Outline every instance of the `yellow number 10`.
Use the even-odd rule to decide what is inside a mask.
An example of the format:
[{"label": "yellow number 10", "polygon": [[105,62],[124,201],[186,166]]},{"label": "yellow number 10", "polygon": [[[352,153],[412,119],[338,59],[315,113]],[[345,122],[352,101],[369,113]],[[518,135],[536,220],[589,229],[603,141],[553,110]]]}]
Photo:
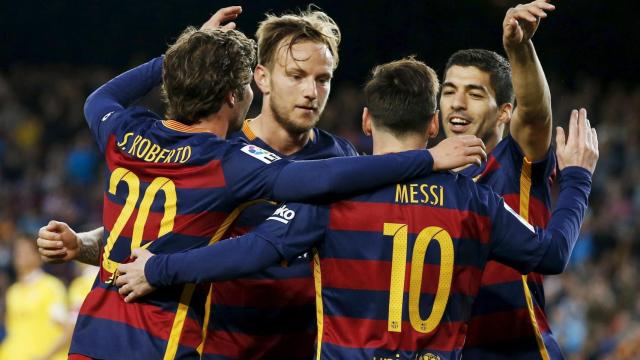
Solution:
[{"label": "yellow number 10", "polygon": [[[173,230],[177,200],[175,185],[170,179],[163,177],[153,178],[153,180],[147,188],[142,199],[134,225],[131,241],[131,251],[140,247],[142,241],[144,230],[144,226],[148,218],[151,206],[158,192],[161,190],[165,193],[164,213],[160,226],[158,237],[165,235]],[[116,168],[111,175],[109,185],[109,193],[115,195],[119,183],[123,181],[128,185],[128,194],[122,210],[115,222],[107,239],[103,255],[103,268],[111,273],[115,272],[119,263],[109,259],[110,253],[114,246],[123,229],[129,220],[136,206],[140,192],[140,181],[137,175],[125,168]]]},{"label": "yellow number 10", "polygon": [[[454,257],[453,243],[451,237],[447,231],[439,227],[428,227],[420,231],[416,239],[411,260],[411,265],[409,295],[409,316],[412,327],[417,331],[423,333],[428,333],[434,330],[440,322],[445,311],[451,289]],[[408,224],[384,223],[384,236],[393,236],[392,264],[389,301],[388,332],[401,332],[402,322],[402,313],[404,293],[408,234]],[[441,256],[439,280],[434,302],[430,315],[424,321],[421,316],[419,306],[422,283],[422,276],[427,247],[432,239],[439,243]]]}]

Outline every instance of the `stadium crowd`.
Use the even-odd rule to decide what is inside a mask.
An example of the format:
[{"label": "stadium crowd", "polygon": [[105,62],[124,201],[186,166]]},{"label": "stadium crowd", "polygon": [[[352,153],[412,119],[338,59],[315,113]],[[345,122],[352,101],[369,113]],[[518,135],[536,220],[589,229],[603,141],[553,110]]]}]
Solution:
[{"label": "stadium crowd", "polygon": [[[598,129],[600,144],[600,161],[595,175],[588,219],[582,229],[581,238],[573,253],[570,268],[565,274],[546,278],[547,308],[553,330],[567,356],[574,359],[631,359],[640,354],[640,297],[636,296],[640,281],[636,275],[640,270],[640,222],[634,221],[640,214],[640,143],[640,88],[616,82],[604,82],[581,75],[572,83],[563,81],[563,76],[548,69],[547,74],[550,81],[555,124],[565,127],[570,109],[586,105],[593,125]],[[79,231],[100,227],[102,212],[102,161],[84,120],[82,112],[83,102],[88,94],[115,74],[112,70],[101,68],[80,68],[52,65],[35,67],[15,66],[0,74],[0,203],[0,290],[0,337],[4,336],[4,305],[8,287],[15,281],[15,270],[12,261],[15,242],[23,234],[34,239],[39,228],[51,219],[63,220]],[[360,134],[360,119],[363,100],[360,85],[337,82],[319,126],[349,139],[361,152],[370,152],[369,138]],[[47,270],[68,285],[79,274],[73,263],[62,266],[45,266]],[[149,96],[147,104],[161,113],[163,109],[158,96]],[[259,101],[254,99],[253,115],[257,113]]]}]

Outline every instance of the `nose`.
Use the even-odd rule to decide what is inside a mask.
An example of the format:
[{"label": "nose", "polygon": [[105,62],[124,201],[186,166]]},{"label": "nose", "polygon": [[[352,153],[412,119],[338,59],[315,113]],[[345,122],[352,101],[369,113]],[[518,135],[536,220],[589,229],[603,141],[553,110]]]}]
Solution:
[{"label": "nose", "polygon": [[312,78],[308,78],[304,83],[303,95],[306,99],[311,100],[315,100],[317,97],[318,93],[316,81]]},{"label": "nose", "polygon": [[460,91],[456,91],[455,95],[453,96],[453,100],[451,104],[451,108],[454,110],[465,110],[466,108],[466,98],[464,92]]}]

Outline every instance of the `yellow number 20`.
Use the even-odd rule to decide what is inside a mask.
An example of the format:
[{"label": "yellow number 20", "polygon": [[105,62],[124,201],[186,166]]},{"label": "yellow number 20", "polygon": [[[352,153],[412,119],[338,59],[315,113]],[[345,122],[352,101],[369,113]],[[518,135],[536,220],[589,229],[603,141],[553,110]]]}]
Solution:
[{"label": "yellow number 20", "polygon": [[[439,227],[427,227],[418,234],[414,246],[411,261],[411,267],[409,293],[409,318],[413,329],[422,333],[428,333],[434,330],[440,322],[445,311],[451,289],[453,271],[454,255],[453,243],[451,237],[447,231]],[[408,224],[384,223],[384,236],[393,236],[393,246],[389,303],[388,332],[401,332],[402,322],[402,313],[404,293],[408,234]],[[424,321],[420,314],[419,306],[422,283],[422,276],[427,248],[432,239],[439,243],[441,256],[439,281],[432,309],[430,314]]]},{"label": "yellow number 20", "polygon": [[[142,200],[140,204],[137,216],[135,220],[131,242],[131,251],[141,246],[144,230],[144,226],[148,218],[151,206],[158,192],[161,190],[165,193],[164,214],[159,227],[158,237],[165,235],[173,230],[177,204],[177,198],[175,185],[170,179],[163,177],[157,177],[150,183],[145,192]],[[109,259],[110,253],[133,212],[140,195],[140,181],[137,175],[125,168],[116,168],[111,175],[109,185],[109,194],[116,195],[117,186],[121,182],[125,182],[128,187],[128,194],[122,210],[116,220],[107,239],[103,255],[103,268],[111,273],[115,272],[119,263]]]}]

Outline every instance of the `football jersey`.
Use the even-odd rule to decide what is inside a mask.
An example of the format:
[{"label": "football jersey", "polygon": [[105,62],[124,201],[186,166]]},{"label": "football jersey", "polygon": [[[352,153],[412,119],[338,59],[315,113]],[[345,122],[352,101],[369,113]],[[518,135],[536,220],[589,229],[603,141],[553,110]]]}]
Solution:
[{"label": "football jersey", "polygon": [[294,259],[314,246],[313,270],[316,295],[318,343],[315,359],[461,359],[471,307],[479,289],[482,272],[489,258],[504,262],[524,273],[535,270],[553,274],[562,272],[578,237],[580,225],[587,207],[591,173],[583,168],[568,168],[562,172],[561,190],[556,209],[547,229],[533,228],[488,187],[478,185],[463,175],[441,173],[409,183],[402,183],[328,205],[283,204],[252,233],[207,247],[181,253],[152,256],[145,264],[145,276],[150,284],[159,288],[186,282],[198,283],[232,278],[253,273],[279,261]]},{"label": "football jersey", "polygon": [[[544,310],[545,301],[541,275],[534,273],[524,276],[515,269],[494,261],[489,261],[482,277],[482,285],[473,308],[464,354],[465,359],[503,358],[508,359],[559,359],[563,358],[558,345],[552,336]],[[543,160],[531,163],[527,160],[513,137],[507,135],[494,149],[489,155],[488,161],[480,167],[469,167],[461,172],[477,179],[478,183],[487,185],[504,197],[505,201],[533,226],[546,227],[551,213],[551,188],[555,175],[555,154],[550,150]]]},{"label": "football jersey", "polygon": [[[207,333],[203,351],[203,358],[266,359],[308,359],[312,357],[316,333],[315,326],[315,299],[314,286],[310,264],[311,256],[303,255],[282,266],[274,266],[247,277],[228,281],[215,282],[209,295],[210,308]],[[285,157],[252,133],[247,119],[240,131],[230,135],[229,139],[240,139],[283,157],[293,160],[310,160],[357,155],[355,148],[348,141],[317,128],[312,129],[313,135],[305,146],[294,154]],[[230,236],[242,235],[256,227],[271,215],[278,208],[275,202],[263,201],[245,208],[229,231]]]},{"label": "football jersey", "polygon": [[[331,159],[313,162],[292,162],[254,145],[241,142],[230,142],[213,134],[173,120],[163,120],[148,109],[128,105],[147,93],[161,82],[162,58],[158,58],[114,78],[91,95],[85,105],[85,115],[92,133],[106,159],[103,216],[104,238],[100,256],[100,268],[95,284],[82,305],[72,340],[70,353],[97,358],[182,358],[200,356],[203,346],[204,320],[209,309],[206,303],[209,287],[190,284],[159,290],[139,302],[126,304],[114,285],[117,266],[128,261],[132,250],[143,246],[158,254],[178,252],[205,246],[222,238],[244,207],[258,199],[272,198],[300,200],[372,188],[399,178],[406,179],[431,172],[433,161],[427,151],[417,151],[356,159]],[[349,178],[368,172],[365,181],[353,182]],[[383,173],[376,172],[380,168],[388,169]]]}]

